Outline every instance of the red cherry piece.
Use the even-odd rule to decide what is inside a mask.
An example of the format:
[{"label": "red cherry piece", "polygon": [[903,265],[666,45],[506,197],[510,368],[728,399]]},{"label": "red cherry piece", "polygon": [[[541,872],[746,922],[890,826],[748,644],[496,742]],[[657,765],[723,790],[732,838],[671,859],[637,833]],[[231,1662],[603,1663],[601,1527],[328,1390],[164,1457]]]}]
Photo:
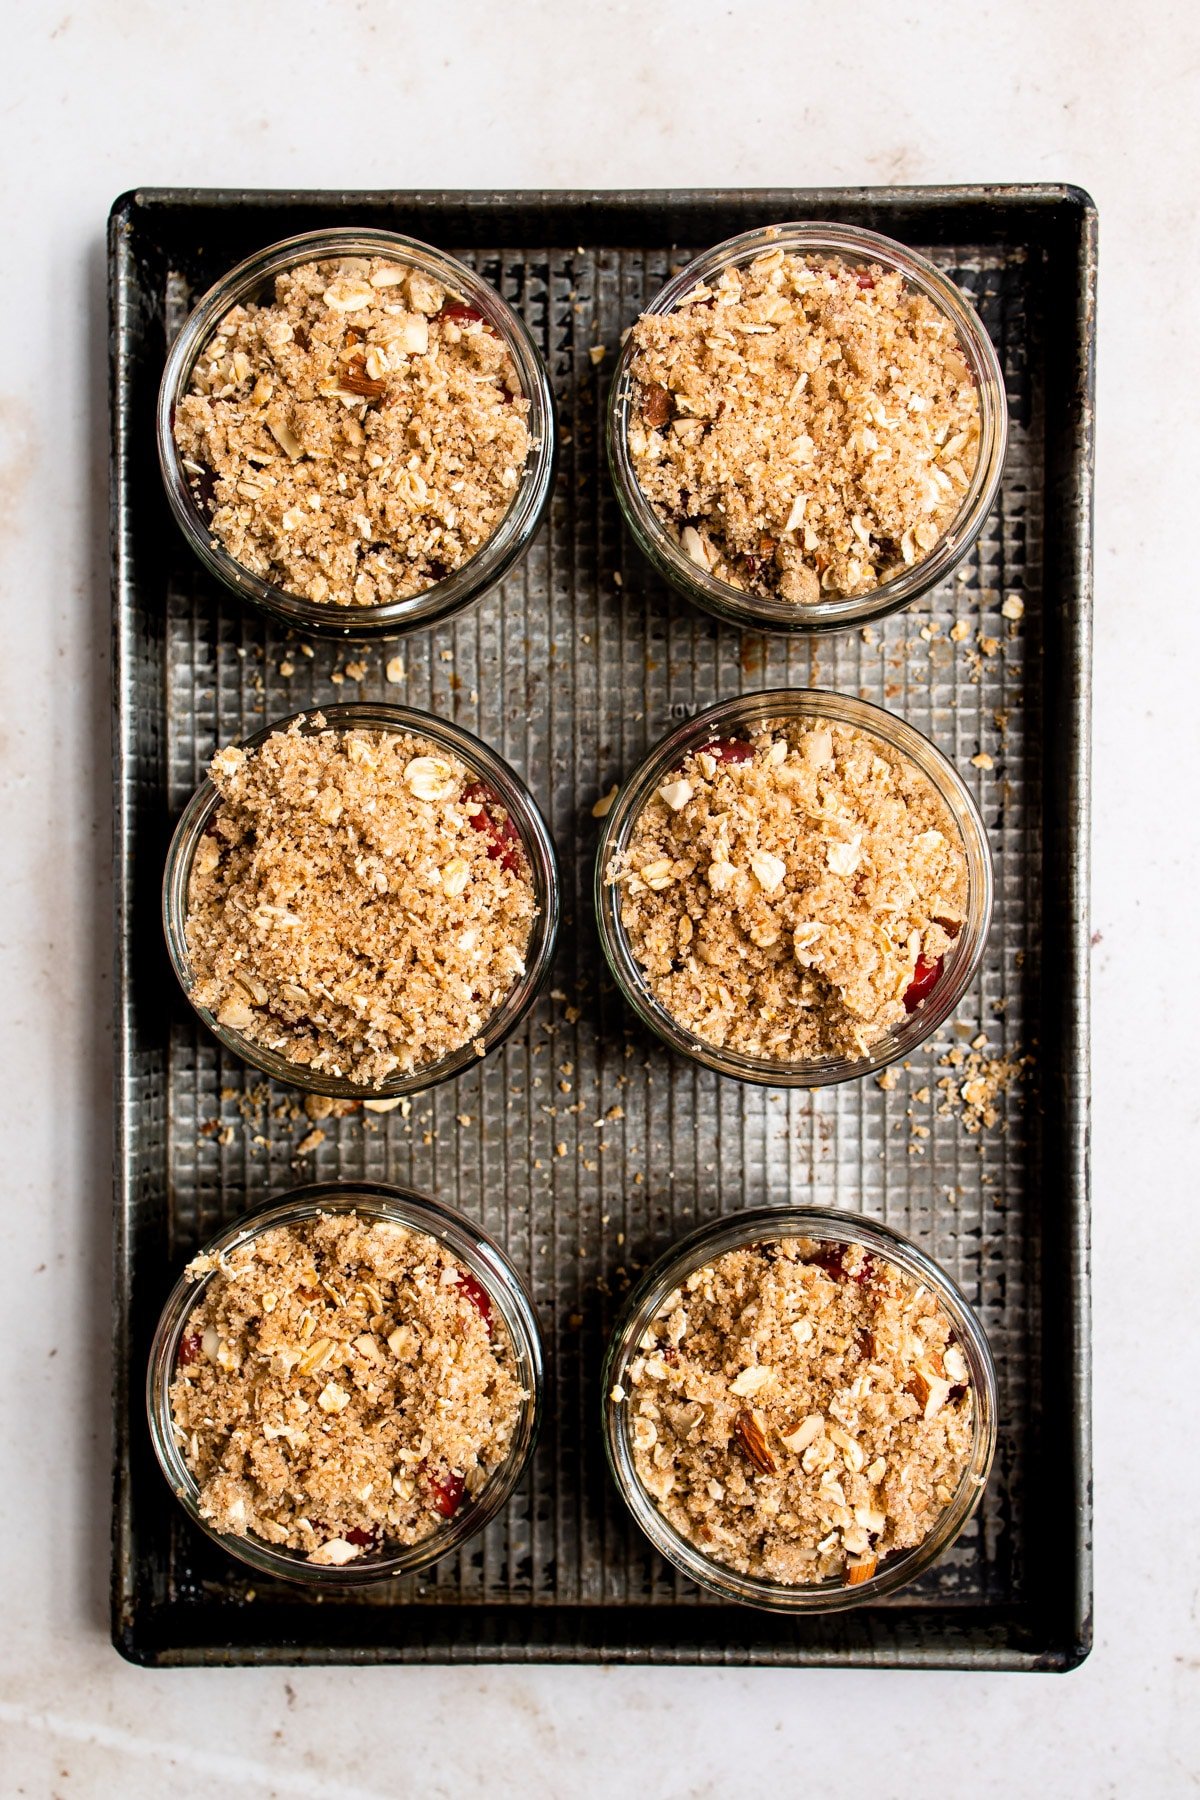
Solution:
[{"label": "red cherry piece", "polygon": [[466,302],[460,301],[447,301],[440,310],[437,316],[438,320],[449,320],[459,324],[465,324],[477,321],[482,323],[487,331],[496,336],[495,330],[481,310]]},{"label": "red cherry piece", "polygon": [[809,1260],[821,1268],[834,1280],[842,1280],[846,1278],[842,1246],[830,1245],[817,1250]]},{"label": "red cherry piece", "polygon": [[873,277],[866,271],[859,270],[856,274],[856,282],[860,290],[866,290],[873,289],[876,285]]},{"label": "red cherry piece", "polygon": [[461,1503],[465,1489],[464,1477],[450,1472],[440,1475],[427,1475],[433,1505],[435,1510],[447,1518],[453,1517]]},{"label": "red cherry piece", "polygon": [[503,868],[514,872],[520,865],[519,849],[521,837],[508,817],[499,818],[490,809],[496,802],[495,797],[482,783],[476,782],[465,787],[461,799],[469,807],[468,820],[472,828],[488,836],[488,858],[500,861]]},{"label": "red cherry piece", "polygon": [[177,1361],[180,1365],[187,1366],[198,1360],[202,1349],[202,1338],[200,1333],[189,1333],[182,1337],[179,1344]]},{"label": "red cherry piece", "polygon": [[702,750],[720,762],[730,764],[741,764],[752,760],[754,755],[753,746],[745,740],[731,738],[715,740],[703,746]]},{"label": "red cherry piece", "polygon": [[490,1297],[487,1291],[475,1276],[470,1271],[464,1271],[459,1277],[459,1284],[465,1298],[476,1308],[489,1332],[492,1314]]},{"label": "red cherry piece", "polygon": [[865,1252],[862,1260],[858,1267],[852,1273],[851,1277],[858,1285],[867,1285],[872,1279],[875,1273],[876,1259],[870,1252]]},{"label": "red cherry piece", "polygon": [[348,1530],[344,1533],[345,1542],[360,1548],[377,1548],[380,1542],[380,1535],[377,1528],[366,1529],[355,1527]]},{"label": "red cherry piece", "polygon": [[904,995],[905,1008],[910,1013],[914,1011],[933,988],[941,976],[944,959],[940,958],[935,961],[931,961],[923,956],[919,956],[916,963],[913,978]]}]

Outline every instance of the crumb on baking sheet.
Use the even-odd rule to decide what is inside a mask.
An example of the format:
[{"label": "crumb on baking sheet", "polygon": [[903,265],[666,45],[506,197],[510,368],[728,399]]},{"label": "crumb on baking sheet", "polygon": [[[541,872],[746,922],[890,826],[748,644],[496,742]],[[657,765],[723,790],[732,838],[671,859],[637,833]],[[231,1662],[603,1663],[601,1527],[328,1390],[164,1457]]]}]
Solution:
[{"label": "crumb on baking sheet", "polygon": [[809,605],[829,596],[864,594],[928,556],[963,503],[979,456],[979,399],[952,321],[894,271],[776,249],[693,290],[671,312],[645,314],[633,328],[633,400],[627,439],[638,482],[655,511],[699,568],[748,592]]},{"label": "crumb on baking sheet", "polygon": [[296,724],[249,751],[231,746],[217,753],[210,769],[221,800],[195,854],[189,881],[186,933],[194,980],[192,997],[222,1024],[299,1066],[372,1086],[435,1061],[474,1041],[523,971],[536,904],[529,870],[501,804],[482,792],[466,765],[442,748],[407,733],[324,729],[306,733]]},{"label": "crumb on baking sheet", "polygon": [[938,1056],[938,1066],[948,1072],[937,1079],[938,1111],[942,1116],[959,1115],[965,1130],[973,1136],[1002,1124],[1001,1100],[1003,1096],[1017,1089],[1036,1060],[1031,1054],[993,1054],[981,1033],[968,1048],[953,1044]]},{"label": "crumb on baking sheet", "polygon": [[463,566],[493,535],[513,501],[529,453],[528,406],[506,344],[481,315],[424,272],[373,255],[304,264],[277,274],[273,299],[231,308],[201,351],[175,415],[174,434],[186,472],[215,539],[246,569],[290,593],[330,606],[376,605],[414,596]]},{"label": "crumb on baking sheet", "polygon": [[971,1457],[974,1406],[968,1364],[944,1309],[933,1291],[864,1247],[784,1238],[736,1249],[695,1271],[665,1301],[620,1380],[628,1400],[628,1426],[637,1476],[670,1525],[709,1556],[734,1570],[791,1585],[830,1579],[863,1581],[887,1554],[919,1545],[956,1493]]},{"label": "crumb on baking sheet", "polygon": [[968,895],[966,859],[960,836],[941,797],[920,770],[883,741],[839,722],[775,720],[742,739],[702,747],[664,783],[640,814],[625,852],[605,873],[620,886],[621,920],[652,996],[680,1025],[704,1041],[746,1054],[790,1062],[835,1055],[861,1057],[904,1020],[915,975],[939,967],[965,921]]},{"label": "crumb on baking sheet", "polygon": [[[315,1564],[352,1562],[367,1548],[418,1543],[452,1515],[464,1495],[474,1495],[509,1452],[522,1401],[505,1329],[483,1288],[435,1238],[419,1232],[346,1214],[266,1230],[226,1254],[186,1325],[170,1393],[173,1430],[188,1467],[198,1483],[200,1511],[218,1530],[302,1552]],[[188,1267],[193,1280],[209,1272],[213,1260],[201,1256]]]}]

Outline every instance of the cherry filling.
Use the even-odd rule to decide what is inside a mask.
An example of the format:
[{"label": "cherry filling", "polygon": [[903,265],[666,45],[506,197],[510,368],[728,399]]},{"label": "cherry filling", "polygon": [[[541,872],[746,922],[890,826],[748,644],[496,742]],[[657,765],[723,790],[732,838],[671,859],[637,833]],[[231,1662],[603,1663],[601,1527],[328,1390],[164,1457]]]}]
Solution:
[{"label": "cherry filling", "polygon": [[466,324],[477,321],[482,323],[485,329],[493,336],[497,335],[495,328],[480,310],[467,302],[450,300],[444,304],[437,315],[437,319],[451,321],[460,324]]},{"label": "cherry filling", "polygon": [[189,472],[189,488],[196,506],[206,524],[210,524],[217,508],[216,482],[217,478],[215,471],[206,463],[202,463],[198,474]]},{"label": "cherry filling", "polygon": [[346,1542],[360,1548],[378,1549],[382,1543],[382,1535],[378,1527],[365,1528],[355,1527],[344,1532],[344,1538]]},{"label": "cherry filling", "polygon": [[202,1338],[200,1333],[188,1333],[181,1338],[178,1349],[177,1360],[179,1365],[186,1366],[196,1362],[200,1356],[202,1348]]},{"label": "cherry filling", "polygon": [[941,976],[945,958],[939,958],[934,962],[920,955],[916,963],[913,978],[904,995],[904,1004],[907,1011],[911,1014],[932,990]]},{"label": "cherry filling", "polygon": [[459,1286],[464,1296],[477,1310],[490,1334],[492,1312],[491,1301],[486,1289],[470,1271],[464,1271],[459,1277]]},{"label": "cherry filling", "polygon": [[701,750],[719,762],[730,764],[742,764],[753,760],[754,754],[753,746],[747,741],[736,738],[717,739],[702,746]]},{"label": "cherry filling", "polygon": [[447,1519],[453,1517],[461,1504],[465,1489],[464,1477],[449,1471],[442,1474],[431,1474],[426,1470],[426,1478],[430,1491],[432,1504],[435,1510]]},{"label": "cherry filling", "polygon": [[821,1248],[806,1260],[820,1267],[834,1280],[853,1280],[857,1285],[865,1286],[873,1279],[876,1269],[876,1258],[872,1253],[866,1252],[857,1268],[851,1270],[845,1264],[845,1246],[829,1245]]},{"label": "cherry filling", "polygon": [[499,860],[504,869],[515,872],[520,866],[520,835],[506,814],[500,818],[490,809],[500,803],[483,783],[473,782],[465,788],[461,797],[463,803],[469,807],[468,820],[473,829],[482,833],[488,838],[487,852],[490,859]]},{"label": "cherry filling", "polygon": [[873,277],[867,271],[861,270],[856,272],[856,283],[860,290],[866,290],[873,289],[876,285]]}]

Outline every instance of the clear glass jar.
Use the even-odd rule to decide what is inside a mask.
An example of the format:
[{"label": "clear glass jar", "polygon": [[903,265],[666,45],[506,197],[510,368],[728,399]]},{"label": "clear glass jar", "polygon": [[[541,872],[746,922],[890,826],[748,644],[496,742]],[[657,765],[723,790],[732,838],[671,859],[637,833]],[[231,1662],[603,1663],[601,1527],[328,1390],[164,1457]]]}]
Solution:
[{"label": "clear glass jar", "polygon": [[[244,260],[214,285],[195,307],[169,351],[159,391],[156,428],[160,467],[172,513],[196,555],[228,588],[289,626],[308,633],[356,639],[390,636],[440,620],[475,602],[500,581],[526,553],[547,509],[553,488],[556,442],[554,403],[546,365],[525,323],[492,288],[463,263],[430,246],[400,234],[346,227],[301,234],[273,245]],[[301,264],[333,257],[381,255],[420,269],[484,315],[506,344],[530,407],[527,423],[533,445],[509,510],[491,537],[465,566],[415,596],[369,607],[317,603],[275,586],[244,567],[223,548],[197,506],[174,437],[175,408],[187,390],[199,354],[231,307],[270,294],[276,274]]]},{"label": "clear glass jar", "polygon": [[[625,782],[603,824],[595,862],[594,905],[603,952],[619,987],[640,1018],[672,1048],[721,1074],[766,1085],[814,1087],[869,1075],[910,1054],[950,1016],[978,970],[990,926],[994,889],[992,863],[983,822],[970,791],[951,763],[926,737],[902,719],[873,704],[849,696],[817,690],[779,689],[737,697],[705,709],[663,738]],[[639,816],[655,792],[690,753],[717,739],[735,737],[776,718],[831,721],[854,727],[877,738],[912,762],[931,782],[959,829],[968,875],[967,916],[934,986],[902,1024],[862,1058],[835,1057],[789,1062],[753,1057],[706,1042],[683,1027],[651,994],[621,921],[620,886],[605,879],[607,867],[627,849]]]},{"label": "clear glass jar", "polygon": [[147,1415],[153,1447],[164,1477],[192,1522],[232,1556],[266,1574],[319,1587],[338,1587],[393,1578],[422,1568],[460,1548],[500,1511],[526,1468],[538,1434],[544,1396],[544,1349],[540,1324],[534,1306],[511,1263],[492,1240],[463,1215],[410,1190],[367,1182],[352,1185],[318,1184],[289,1192],[267,1207],[228,1226],[203,1247],[205,1254],[220,1255],[274,1227],[294,1225],[322,1214],[356,1213],[362,1219],[396,1224],[438,1239],[481,1284],[506,1332],[515,1376],[526,1394],[507,1460],[492,1471],[478,1495],[465,1498],[454,1515],[417,1544],[369,1552],[345,1566],[312,1564],[302,1554],[253,1537],[238,1537],[218,1531],[200,1512],[198,1487],[175,1440],[169,1395],[182,1335],[213,1277],[212,1272],[190,1282],[181,1274],[165,1304],[152,1341],[146,1384]]},{"label": "clear glass jar", "polygon": [[[870,1604],[915,1579],[955,1540],[977,1507],[988,1478],[996,1446],[998,1401],[994,1363],[986,1336],[970,1305],[946,1272],[911,1241],[884,1223],[849,1213],[798,1206],[756,1208],[704,1224],[677,1242],[651,1267],[628,1296],[610,1339],[602,1374],[602,1426],[609,1469],[632,1516],[660,1554],[690,1579],[719,1596],[775,1611],[795,1613],[830,1611]],[[709,1557],[670,1525],[637,1477],[629,1433],[629,1410],[624,1400],[613,1399],[643,1336],[669,1294],[693,1272],[729,1251],[786,1237],[806,1237],[834,1245],[860,1244],[932,1289],[947,1313],[968,1365],[974,1399],[972,1453],[957,1490],[926,1538],[916,1547],[887,1556],[872,1576],[852,1586],[839,1580],[792,1586],[738,1572]]]},{"label": "clear glass jar", "polygon": [[1007,407],[1002,373],[990,337],[962,292],[930,262],[893,240],[855,226],[805,221],[750,231],[721,243],[690,262],[656,296],[645,312],[668,313],[698,284],[711,281],[726,268],[745,264],[768,251],[826,254],[856,265],[871,262],[901,273],[909,285],[925,296],[950,319],[977,386],[980,411],[980,443],[977,463],[959,512],[925,559],[864,595],[828,597],[809,605],[749,593],[698,568],[656,514],[638,482],[627,440],[634,383],[631,370],[635,344],[628,337],[616,365],[607,406],[607,451],[610,472],[623,515],[636,542],[660,575],[699,606],[740,626],[762,631],[808,633],[855,627],[908,606],[947,577],[965,557],[979,535],[999,490],[1007,439]]},{"label": "clear glass jar", "polygon": [[[487,745],[460,727],[418,709],[358,701],[298,713],[271,723],[241,742],[248,751],[299,720],[306,731],[365,729],[421,737],[459,757],[505,808],[520,837],[535,893],[537,912],[532,924],[525,970],[478,1035],[488,1053],[515,1031],[534,1003],[550,971],[561,913],[561,885],[553,839],[532,795],[517,774]],[[176,826],[167,854],[162,895],[163,926],[170,960],[185,994],[206,1027],[233,1053],[271,1077],[309,1092],[342,1099],[378,1099],[422,1091],[458,1074],[479,1060],[474,1039],[437,1061],[405,1073],[397,1073],[375,1088],[293,1063],[225,1025],[193,998],[194,979],[186,937],[188,894],[193,859],[221,798],[207,776],[190,799]]]}]

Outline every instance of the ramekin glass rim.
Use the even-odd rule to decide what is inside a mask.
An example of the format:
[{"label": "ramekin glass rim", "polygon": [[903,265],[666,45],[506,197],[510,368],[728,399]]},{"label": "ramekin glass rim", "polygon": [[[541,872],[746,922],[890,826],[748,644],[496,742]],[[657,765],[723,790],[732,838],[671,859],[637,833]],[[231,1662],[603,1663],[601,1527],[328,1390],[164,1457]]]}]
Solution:
[{"label": "ramekin glass rim", "polygon": [[178,819],[167,853],[162,888],[162,920],[169,958],[181,988],[202,1023],[235,1055],[273,1078],[310,1093],[345,1099],[382,1099],[421,1092],[459,1074],[481,1060],[473,1044],[482,1039],[486,1054],[503,1042],[525,1018],[549,976],[561,917],[561,880],[555,846],[547,824],[527,785],[498,753],[466,729],[415,707],[359,701],[330,706],[314,706],[275,720],[239,741],[243,749],[252,749],[299,721],[313,730],[373,729],[424,737],[455,754],[496,793],[519,832],[534,887],[537,909],[532,925],[525,971],[474,1039],[439,1060],[405,1074],[397,1073],[376,1087],[310,1070],[263,1047],[222,1023],[192,996],[194,983],[186,939],[187,897],[193,857],[221,797],[206,774]]},{"label": "ramekin glass rim", "polygon": [[655,513],[638,482],[628,445],[628,423],[633,384],[631,367],[635,346],[629,334],[615,365],[607,406],[606,441],[610,473],[623,515],[639,546],[662,576],[704,609],[745,628],[784,633],[813,633],[850,629],[907,607],[947,577],[968,554],[997,498],[1004,465],[1008,426],[1004,380],[995,348],[977,313],[954,282],[927,259],[893,239],[854,225],[816,221],[801,221],[755,228],[719,243],[692,260],[659,291],[642,314],[668,312],[701,281],[773,249],[831,253],[897,270],[950,318],[975,379],[980,408],[980,444],[975,470],[956,516],[924,559],[864,595],[828,597],[810,605],[751,594],[719,579],[694,564]]},{"label": "ramekin glass rim", "polygon": [[[935,744],[908,721],[871,702],[829,690],[785,688],[743,694],[703,709],[659,739],[625,781],[604,821],[595,858],[593,896],[598,930],[606,961],[625,998],[641,1018],[668,1046],[721,1074],[768,1086],[819,1086],[870,1075],[912,1052],[948,1019],[978,972],[990,927],[994,895],[994,875],[986,830],[976,802],[957,768]],[[665,777],[688,754],[734,729],[750,729],[772,718],[821,718],[849,725],[877,737],[914,763],[946,804],[960,832],[968,871],[968,914],[933,989],[901,1026],[863,1057],[784,1062],[750,1056],[709,1043],[686,1030],[651,995],[620,918],[620,887],[606,879],[607,866],[626,849],[639,815]]]},{"label": "ramekin glass rim", "polygon": [[[602,1432],[610,1474],[637,1524],[668,1563],[718,1596],[770,1610],[793,1613],[834,1611],[873,1603],[915,1579],[957,1538],[979,1504],[990,1473],[998,1436],[998,1393],[994,1360],[983,1326],[957,1284],[931,1256],[893,1226],[857,1213],[792,1204],[756,1207],[702,1223],[674,1243],[648,1269],[626,1299],[608,1342],[602,1374]],[[738,1572],[708,1556],[674,1529],[637,1478],[627,1431],[628,1406],[611,1396],[649,1323],[668,1294],[693,1271],[733,1249],[784,1237],[809,1237],[818,1241],[862,1245],[931,1287],[947,1311],[969,1366],[974,1399],[972,1454],[956,1492],[925,1539],[912,1549],[886,1556],[875,1574],[854,1586],[839,1582],[792,1586]]]},{"label": "ramekin glass rim", "polygon": [[181,1336],[215,1271],[190,1282],[181,1271],[161,1311],[148,1360],[145,1391],[148,1422],[155,1455],[164,1476],[192,1522],[231,1555],[265,1574],[317,1586],[344,1586],[395,1578],[422,1568],[457,1549],[495,1516],[520,1480],[538,1436],[544,1399],[544,1348],[540,1322],[530,1296],[510,1260],[488,1234],[466,1216],[416,1191],[400,1186],[364,1181],[351,1183],[317,1183],[293,1190],[224,1227],[198,1253],[221,1254],[275,1226],[294,1224],[321,1214],[355,1212],[361,1217],[400,1224],[441,1240],[480,1282],[499,1311],[509,1340],[515,1373],[528,1394],[508,1458],[491,1473],[479,1493],[425,1539],[382,1556],[361,1558],[343,1566],[312,1564],[295,1552],[269,1545],[264,1539],[224,1534],[200,1514],[198,1486],[173,1438],[169,1392]]},{"label": "ramekin glass rim", "polygon": [[[168,351],[157,399],[156,430],[160,468],[171,512],[200,562],[232,591],[294,629],[345,640],[397,635],[439,621],[473,603],[500,581],[526,551],[544,516],[553,491],[557,443],[554,397],[546,365],[526,323],[492,286],[456,257],[402,233],[346,226],[304,232],[264,247],[230,269],[199,299]],[[413,597],[365,607],[315,602],[270,583],[244,567],[215,538],[194,502],[173,433],[175,407],[184,394],[198,356],[227,312],[271,277],[288,268],[329,255],[383,254],[420,268],[476,306],[505,339],[530,407],[528,423],[532,446],[510,507],[490,538],[463,567]]]}]

